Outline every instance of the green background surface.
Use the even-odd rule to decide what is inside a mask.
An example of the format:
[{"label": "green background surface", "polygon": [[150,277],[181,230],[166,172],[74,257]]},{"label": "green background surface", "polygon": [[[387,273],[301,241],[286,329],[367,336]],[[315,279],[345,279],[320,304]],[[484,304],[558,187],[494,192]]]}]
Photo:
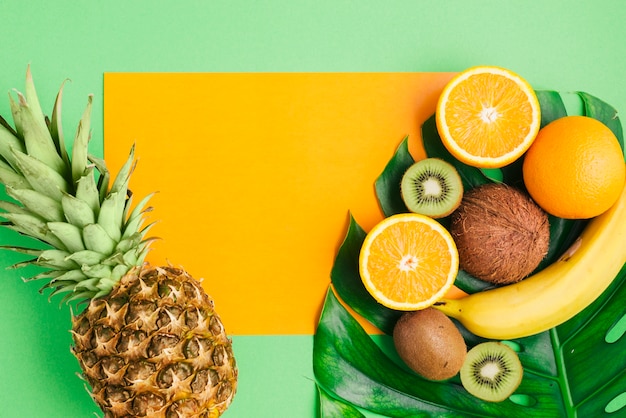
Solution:
[{"label": "green background surface", "polygon": [[[48,110],[63,79],[70,78],[64,93],[64,129],[73,134],[89,93],[95,93],[92,151],[101,154],[106,134],[102,132],[103,78],[104,72],[300,72],[459,71],[472,65],[493,64],[510,68],[526,78],[536,88],[549,88],[564,92],[580,90],[596,95],[620,109],[626,109],[626,24],[626,3],[620,0],[568,1],[542,0],[508,1],[436,0],[376,1],[319,0],[315,1],[110,0],[106,1],[68,0],[46,1],[0,0],[0,53],[0,90],[23,89],[26,64],[31,64],[43,106]],[[40,283],[24,284],[15,272],[4,270],[16,258],[4,251],[0,256],[0,418],[22,418],[89,417],[98,412],[77,375],[79,368],[70,351],[70,309],[37,293]],[[240,372],[240,387],[226,418],[305,418],[317,416],[316,395],[311,364],[312,336],[233,336]],[[0,114],[9,116],[8,100],[0,99]],[[10,242],[12,235],[0,231],[0,245]]]}]

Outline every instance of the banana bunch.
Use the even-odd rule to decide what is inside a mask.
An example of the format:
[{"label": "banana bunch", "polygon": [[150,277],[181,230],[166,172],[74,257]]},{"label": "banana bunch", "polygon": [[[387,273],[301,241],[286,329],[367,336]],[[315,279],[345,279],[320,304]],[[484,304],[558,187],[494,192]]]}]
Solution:
[{"label": "banana bunch", "polygon": [[481,337],[493,339],[513,339],[540,333],[567,321],[589,305],[606,290],[626,261],[626,186],[616,203],[606,212],[591,220],[579,238],[560,259],[536,274],[517,283],[473,294],[457,300],[443,299],[435,304],[435,308],[460,321],[468,330]]}]

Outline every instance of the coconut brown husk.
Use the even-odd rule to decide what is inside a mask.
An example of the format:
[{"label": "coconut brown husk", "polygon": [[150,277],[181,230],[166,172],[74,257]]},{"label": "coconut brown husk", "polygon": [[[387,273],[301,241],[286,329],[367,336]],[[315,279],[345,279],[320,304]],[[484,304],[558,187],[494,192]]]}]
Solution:
[{"label": "coconut brown husk", "polygon": [[504,184],[493,183],[477,187],[466,192],[459,207],[451,216],[450,232],[458,248],[460,268],[477,278],[495,284],[507,284],[516,282],[528,276],[538,265],[547,253],[550,235],[548,216],[529,196],[519,190]]}]

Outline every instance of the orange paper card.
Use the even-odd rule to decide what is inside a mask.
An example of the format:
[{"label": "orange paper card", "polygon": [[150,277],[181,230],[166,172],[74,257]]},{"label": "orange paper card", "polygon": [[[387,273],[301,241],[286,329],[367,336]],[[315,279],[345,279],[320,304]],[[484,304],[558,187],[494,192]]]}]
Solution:
[{"label": "orange paper card", "polygon": [[159,237],[147,259],[152,263],[182,266],[195,277],[201,279],[230,333],[234,335],[267,334],[313,334],[330,277],[333,260],[347,229],[349,211],[366,231],[382,218],[372,185],[405,136],[409,136],[411,153],[417,158],[424,157],[419,135],[421,123],[433,113],[438,95],[453,74],[434,73],[106,73],[105,78],[105,157],[114,174],[128,157],[130,147],[135,143],[138,163],[130,184],[136,199],[155,191],[149,221],[157,221],[150,234]]}]

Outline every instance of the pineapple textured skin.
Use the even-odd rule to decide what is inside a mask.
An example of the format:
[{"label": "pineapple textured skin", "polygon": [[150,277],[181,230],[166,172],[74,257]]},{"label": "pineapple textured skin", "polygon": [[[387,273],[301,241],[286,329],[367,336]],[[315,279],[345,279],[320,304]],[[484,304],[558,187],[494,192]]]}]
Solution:
[{"label": "pineapple textured skin", "polygon": [[61,120],[62,87],[58,93],[50,120],[43,114],[29,68],[24,93],[16,92],[18,100],[9,95],[14,127],[0,116],[0,179],[8,198],[0,199],[0,216],[5,220],[0,225],[31,239],[26,245],[0,247],[26,255],[26,260],[17,264],[13,268],[35,266],[36,275],[23,279],[43,281],[42,291],[49,291],[49,296],[63,295],[62,302],[76,301],[86,303],[86,307],[72,318],[73,351],[82,369],[93,398],[108,418],[129,417],[179,417],[217,418],[229,406],[236,391],[238,372],[231,343],[209,297],[200,284],[182,269],[170,266],[152,267],[144,260],[154,239],[146,235],[152,225],[143,226],[150,194],[133,205],[129,183],[135,164],[133,147],[127,160],[113,179],[105,162],[89,153],[91,97],[79,123],[71,154],[66,149]]},{"label": "pineapple textured skin", "polygon": [[155,267],[143,266],[127,274],[108,296],[93,300],[84,311],[73,319],[74,352],[92,389],[92,396],[105,412],[105,417],[140,417],[147,416],[157,418],[194,417],[202,418],[217,417],[228,407],[236,391],[237,371],[231,343],[218,316],[213,309],[213,304],[198,282],[183,270],[171,267]]}]

